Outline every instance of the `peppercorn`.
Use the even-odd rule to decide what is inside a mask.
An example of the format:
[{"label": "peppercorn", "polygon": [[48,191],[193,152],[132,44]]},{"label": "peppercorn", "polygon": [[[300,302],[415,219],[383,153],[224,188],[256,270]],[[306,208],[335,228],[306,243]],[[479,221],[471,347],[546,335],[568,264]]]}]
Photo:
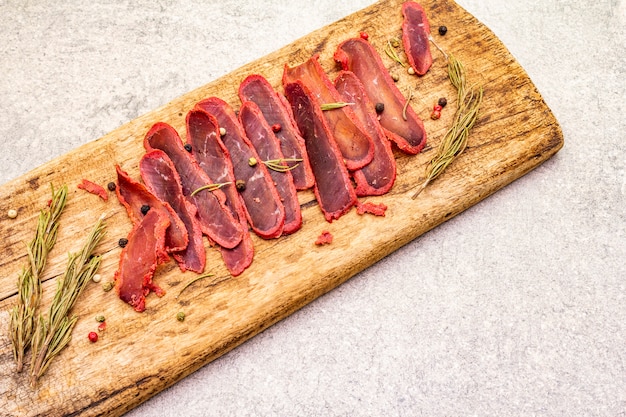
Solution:
[{"label": "peppercorn", "polygon": [[114,286],[113,282],[109,281],[102,284],[103,291],[108,292],[112,290]]},{"label": "peppercorn", "polygon": [[439,111],[435,111],[435,110],[431,113],[430,117],[432,120],[436,120],[440,118],[441,116],[441,112]]},{"label": "peppercorn", "polygon": [[177,313],[176,318],[177,320],[182,322],[183,321],[185,320],[185,316],[186,316],[184,312],[180,311],[182,312]]},{"label": "peppercorn", "polygon": [[16,218],[18,214],[17,210],[13,209],[9,209],[11,210],[8,210],[7,215],[9,218],[14,219]]},{"label": "peppercorn", "polygon": [[441,112],[441,111],[443,107],[437,104],[437,106],[436,104],[433,108],[433,111]]},{"label": "peppercorn", "polygon": [[97,328],[99,332],[104,332],[102,331],[106,330],[107,325],[105,321],[101,322],[98,326],[98,328]]},{"label": "peppercorn", "polygon": [[147,214],[151,207],[148,205],[142,205],[140,210],[143,215]]},{"label": "peppercorn", "polygon": [[253,167],[254,166],[258,163],[257,162],[256,158],[252,157],[250,157],[248,161],[249,166]]},{"label": "peppercorn", "polygon": [[360,32],[360,38],[367,41],[369,37],[369,35],[365,32]]},{"label": "peppercorn", "polygon": [[415,73],[415,71],[413,67],[409,67],[407,71],[409,73],[407,74],[414,75]]},{"label": "peppercorn", "polygon": [[105,317],[102,315],[98,315],[100,316],[96,316],[95,320],[100,323],[104,322],[105,321]]},{"label": "peppercorn", "polygon": [[226,129],[222,127],[219,128],[220,136],[225,136],[226,134]]},{"label": "peppercorn", "polygon": [[192,145],[188,143],[184,145],[184,148],[187,152],[191,152],[192,150]]},{"label": "peppercorn", "polygon": [[244,180],[238,179],[240,180],[236,180],[236,189],[239,191],[244,191],[246,187],[246,184]]},{"label": "peppercorn", "polygon": [[273,126],[271,127],[273,131],[273,132],[277,133],[281,131],[282,128],[280,124],[276,123],[278,124],[271,125]]},{"label": "peppercorn", "polygon": [[118,245],[122,248],[124,248],[128,243],[128,239],[124,238],[120,238],[118,242]]},{"label": "peppercorn", "polygon": [[437,104],[443,108],[444,107],[447,105],[447,99],[445,97],[441,97],[440,99],[439,97]]},{"label": "peppercorn", "polygon": [[97,282],[96,283],[100,282],[102,277],[101,276],[100,274],[95,274],[92,278],[93,282]]},{"label": "peppercorn", "polygon": [[116,184],[113,182],[109,182],[107,185],[108,190],[111,191],[115,191],[116,189]]},{"label": "peppercorn", "polygon": [[394,82],[400,81],[399,80],[399,76],[396,74],[392,74],[391,77]]},{"label": "peppercorn", "polygon": [[439,26],[438,31],[439,35],[443,36],[446,35],[447,31],[448,30],[446,26],[442,25],[443,26]]},{"label": "peppercorn", "polygon": [[382,113],[384,110],[385,107],[384,104],[385,103],[379,102],[375,104],[375,109],[376,113]]},{"label": "peppercorn", "polygon": [[95,332],[91,332],[88,334],[88,338],[90,342],[94,343],[98,341],[98,334]]}]

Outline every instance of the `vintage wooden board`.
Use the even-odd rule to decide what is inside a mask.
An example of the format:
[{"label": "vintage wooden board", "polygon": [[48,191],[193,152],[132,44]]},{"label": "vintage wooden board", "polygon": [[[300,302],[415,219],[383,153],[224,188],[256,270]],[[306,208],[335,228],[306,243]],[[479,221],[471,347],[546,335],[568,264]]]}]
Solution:
[{"label": "vintage wooden board", "polygon": [[[442,56],[433,50],[435,61],[429,73],[420,79],[408,75],[381,52],[386,40],[401,33],[400,0],[385,0],[307,36],[278,51],[249,64],[154,111],[7,184],[0,189],[0,245],[3,256],[0,265],[0,414],[13,416],[120,415],[328,291],[395,250],[486,197],[551,157],[564,144],[559,125],[524,71],[491,31],[450,0],[423,0],[433,26],[444,23],[452,30],[438,41],[444,49],[456,55],[467,67],[469,80],[485,84],[485,101],[465,153],[415,201],[410,198],[450,121],[455,104],[453,99],[439,122],[428,119],[431,107],[439,96],[454,97]],[[9,310],[16,300],[16,277],[25,260],[24,243],[32,238],[38,212],[49,198],[49,185],[67,183],[71,191],[59,236],[44,277],[44,306],[48,305],[58,276],[63,272],[67,252],[76,250],[97,218],[106,212],[108,235],[98,249],[104,256],[100,274],[111,281],[121,253],[116,241],[128,233],[131,223],[112,194],[108,203],[75,188],[83,177],[104,185],[114,179],[116,162],[137,179],[143,136],[155,121],[166,121],[183,133],[185,113],[199,100],[215,94],[238,107],[237,86],[247,74],[262,73],[278,88],[284,63],[298,64],[317,52],[324,67],[332,74],[335,70],[331,56],[338,42],[366,30],[390,70],[401,75],[399,86],[405,93],[411,85],[419,91],[411,104],[425,122],[430,143],[422,154],[410,157],[397,152],[398,178],[390,194],[369,200],[387,204],[387,217],[359,216],[353,211],[331,224],[325,222],[311,192],[300,192],[304,223],[301,232],[269,242],[254,238],[256,253],[254,264],[242,275],[233,279],[225,269],[215,247],[208,250],[208,268],[216,276],[197,282],[177,300],[176,295],[194,273],[181,273],[172,261],[157,271],[156,280],[168,293],[162,298],[149,296],[146,311],[140,315],[121,302],[113,292],[104,293],[100,285],[90,285],[74,310],[79,318],[74,339],[55,361],[36,389],[29,388],[26,373],[15,374],[8,335]],[[95,315],[106,315],[108,327],[97,344],[90,344],[84,336],[96,328]],[[335,238],[331,246],[316,247],[313,243],[322,230],[329,230]],[[5,217],[8,208],[19,207],[19,218],[12,220]],[[188,315],[182,324],[174,318],[180,310]]]}]

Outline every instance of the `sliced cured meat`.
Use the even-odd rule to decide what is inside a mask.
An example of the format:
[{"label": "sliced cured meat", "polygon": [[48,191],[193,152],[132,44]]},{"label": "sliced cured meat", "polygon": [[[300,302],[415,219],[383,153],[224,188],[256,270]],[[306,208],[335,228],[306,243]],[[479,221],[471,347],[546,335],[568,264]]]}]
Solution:
[{"label": "sliced cured meat", "polygon": [[204,110],[215,117],[220,127],[225,129],[226,133],[220,138],[230,155],[236,181],[244,181],[245,187],[240,193],[244,202],[244,206],[249,223],[257,235],[266,239],[278,237],[282,233],[285,217],[284,207],[267,169],[249,141],[232,108],[224,101],[216,97],[212,97],[199,102],[196,106]]},{"label": "sliced cured meat", "polygon": [[382,195],[388,192],[392,187],[396,177],[396,162],[390,144],[378,121],[374,104],[368,98],[363,86],[354,73],[346,71],[341,71],[335,81],[335,85],[343,100],[354,103],[353,110],[374,141],[375,147],[373,160],[366,166],[352,173],[354,179],[357,186],[355,190],[358,196]]},{"label": "sliced cured meat", "polygon": [[[196,108],[187,113],[187,139],[193,150],[193,154],[199,165],[211,178],[220,183],[230,183],[235,184],[235,179],[229,153],[221,141],[219,135],[219,127],[215,118],[202,109]],[[220,248],[221,254],[227,268],[233,276],[238,276],[251,264],[254,254],[254,249],[251,237],[248,231],[248,225],[242,199],[236,188],[228,186],[223,188],[226,199],[225,205],[230,210],[232,215],[239,221],[244,231],[241,242],[233,249]]]},{"label": "sliced cured meat", "polygon": [[[183,250],[188,246],[188,234],[182,221],[169,204],[161,201],[142,184],[131,179],[120,167],[116,165],[117,177],[118,183],[116,189],[116,193],[119,201],[126,209],[129,217],[134,224],[140,223],[148,211],[158,211],[163,213],[163,216],[168,218],[169,227],[166,232],[165,243],[166,250],[171,253]],[[149,210],[144,214],[143,210],[147,208]]]},{"label": "sliced cured meat", "polygon": [[184,250],[171,253],[182,271],[190,270],[199,273],[203,272],[206,264],[206,254],[203,242],[203,237],[201,229],[196,218],[197,208],[185,198],[183,194],[179,176],[168,156],[162,150],[154,150],[144,155],[140,161],[140,174],[149,191],[162,201],[170,205],[183,223],[189,237],[188,244]]},{"label": "sliced cured meat", "polygon": [[141,312],[145,310],[145,297],[153,290],[159,297],[165,293],[151,281],[158,264],[167,261],[167,254],[164,249],[165,245],[165,236],[169,223],[167,216],[163,216],[163,211],[151,210],[140,221],[136,223],[128,236],[128,243],[122,251],[118,269],[114,275],[118,296],[125,302],[131,305],[136,311]]},{"label": "sliced cured meat", "polygon": [[[265,120],[258,106],[253,101],[247,101],[241,106],[239,114],[239,119],[245,131],[248,138],[254,147],[261,159],[265,161],[276,160],[280,161],[284,158],[279,142],[272,130]],[[278,171],[270,169],[269,173],[275,185],[285,210],[285,220],[283,230],[283,234],[290,234],[300,229],[302,222],[301,212],[296,190],[291,173],[291,171]]]},{"label": "sliced cured meat", "polygon": [[77,188],[82,189],[92,194],[99,196],[103,201],[108,201],[108,195],[103,187],[86,179],[82,179],[80,184],[79,182]]},{"label": "sliced cured meat", "polygon": [[426,143],[426,133],[422,121],[415,113],[410,105],[406,106],[407,111],[403,112],[406,103],[406,99],[396,86],[383,64],[379,54],[368,42],[360,38],[353,38],[340,43],[334,55],[335,60],[340,63],[343,69],[351,71],[360,79],[371,102],[384,104],[384,111],[379,114],[379,121],[389,138],[403,151],[410,154],[416,154],[420,152]]},{"label": "sliced cured meat", "polygon": [[183,193],[197,208],[197,217],[203,232],[210,240],[226,248],[233,248],[241,241],[243,233],[240,223],[236,220],[225,206],[225,196],[221,190],[210,191],[205,190],[191,196],[194,191],[200,188],[214,183],[198,165],[191,155],[185,150],[178,134],[174,128],[165,123],[157,123],[150,129],[144,140],[144,146],[147,151],[159,149],[165,152],[171,160],[180,176]]},{"label": "sliced cured meat", "polygon": [[281,150],[285,158],[303,160],[291,172],[296,189],[301,190],[307,189],[313,186],[314,179],[303,139],[300,134],[292,114],[289,104],[284,97],[276,92],[264,77],[255,74],[248,76],[239,86],[239,96],[242,102],[251,101],[257,104],[268,124],[276,128],[274,132],[280,143]]},{"label": "sliced cured meat", "polygon": [[424,75],[428,70],[432,64],[432,57],[429,40],[430,34],[430,26],[425,12],[421,5],[412,1],[406,1],[402,6],[403,21],[402,28],[403,33],[402,38],[403,44],[409,63],[418,75]]},{"label": "sliced cured meat", "polygon": [[[340,150],[348,170],[354,170],[364,167],[372,160],[374,150],[373,139],[366,133],[349,105],[324,112],[333,138],[336,142]],[[315,99],[318,106],[327,103],[340,102],[341,98],[318,61],[318,56],[316,55],[299,66],[291,68],[286,65],[283,74],[283,86],[298,80],[305,85]]]},{"label": "sliced cured meat", "polygon": [[326,220],[330,223],[351,209],[357,202],[356,194],[350,180],[348,172],[342,160],[342,155],[333,139],[325,118],[313,95],[302,82],[298,81],[285,85],[286,97],[291,104],[295,119],[304,138],[315,178],[314,193]]}]

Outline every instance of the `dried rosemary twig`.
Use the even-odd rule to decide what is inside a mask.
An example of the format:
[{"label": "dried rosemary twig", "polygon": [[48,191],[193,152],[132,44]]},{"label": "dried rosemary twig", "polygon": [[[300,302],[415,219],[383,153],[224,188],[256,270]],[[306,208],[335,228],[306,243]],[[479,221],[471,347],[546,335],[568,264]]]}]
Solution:
[{"label": "dried rosemary twig", "polygon": [[192,192],[190,196],[192,197],[194,196],[201,191],[206,190],[210,191],[214,191],[221,188],[226,185],[231,184],[231,182],[227,182],[223,183],[215,183],[206,185],[198,188]]},{"label": "dried rosemary twig", "polygon": [[22,270],[18,278],[18,303],[10,312],[9,332],[12,343],[13,354],[17,365],[17,373],[23,370],[24,355],[31,343],[37,322],[36,317],[38,313],[41,296],[41,284],[40,277],[46,265],[48,254],[56,242],[59,218],[65,206],[66,202],[68,189],[66,184],[56,191],[51,184],[52,198],[48,207],[40,211],[36,233],[32,241],[27,245],[28,263]]},{"label": "dried rosemary twig", "polygon": [[[279,158],[281,159],[276,159],[264,161],[263,162],[267,167],[275,171],[280,172],[286,172],[291,170],[297,167],[302,160],[297,158]],[[288,162],[295,162],[295,165],[289,165]]]},{"label": "dried rosemary twig", "polygon": [[427,167],[426,172],[426,179],[412,197],[414,200],[431,181],[438,177],[455,158],[458,155],[464,151],[470,131],[477,119],[480,106],[482,102],[483,94],[483,90],[482,86],[477,87],[472,86],[467,90],[465,70],[461,62],[456,59],[453,55],[447,55],[448,63],[448,73],[450,81],[457,90],[458,104],[453,123],[451,127],[446,133],[442,141],[437,150],[436,154]]},{"label": "dried rosemary twig", "polygon": [[183,292],[190,286],[196,282],[202,279],[214,276],[214,274],[210,273],[206,273],[208,274],[203,274],[191,280],[183,287],[179,293],[175,298],[178,299]]},{"label": "dried rosemary twig", "polygon": [[353,105],[356,103],[342,102],[334,102],[332,103],[325,103],[320,105],[321,110],[324,111],[332,110],[344,107],[349,105]]},{"label": "dried rosemary twig", "polygon": [[77,316],[70,316],[70,312],[78,298],[97,271],[100,265],[101,257],[92,253],[106,233],[103,215],[93,228],[80,252],[69,255],[67,267],[62,277],[58,280],[55,294],[46,319],[40,313],[37,326],[32,343],[33,355],[31,365],[31,386],[35,387],[37,380],[45,373],[53,358],[71,341],[71,333],[78,318]]}]

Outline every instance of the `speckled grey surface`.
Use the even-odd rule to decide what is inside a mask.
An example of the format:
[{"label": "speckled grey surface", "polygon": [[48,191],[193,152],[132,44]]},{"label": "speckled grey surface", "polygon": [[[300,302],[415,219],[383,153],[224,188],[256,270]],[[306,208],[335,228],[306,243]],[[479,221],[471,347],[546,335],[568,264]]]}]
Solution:
[{"label": "speckled grey surface", "polygon": [[[534,0],[507,2],[499,0],[459,0],[460,4],[493,30],[527,71],[562,126],[566,145],[555,157],[521,179],[354,277],[347,283],[128,413],[131,417],[162,416],[626,416],[626,178],[625,167],[626,141],[626,5],[623,0]],[[371,0],[264,1],[189,1],[61,2],[0,0],[0,156],[0,183],[4,183],[163,104],[309,32],[370,4]]]}]

